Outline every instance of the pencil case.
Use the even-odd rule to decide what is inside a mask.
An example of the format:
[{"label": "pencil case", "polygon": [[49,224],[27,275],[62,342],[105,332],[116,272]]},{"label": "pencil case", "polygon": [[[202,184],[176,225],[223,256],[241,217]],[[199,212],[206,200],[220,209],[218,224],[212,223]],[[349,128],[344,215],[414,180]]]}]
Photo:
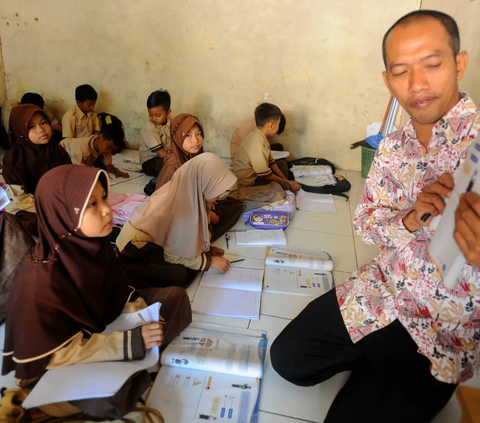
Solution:
[{"label": "pencil case", "polygon": [[255,212],[262,211],[267,211],[271,213],[278,212],[287,212],[291,218],[296,211],[296,198],[295,194],[290,191],[285,191],[286,196],[284,200],[284,203],[276,206],[266,205],[261,208],[257,208],[253,210],[250,210],[242,214],[239,221],[247,222],[251,213],[255,211]]},{"label": "pencil case", "polygon": [[287,212],[277,211],[255,210],[251,212],[247,222],[250,226],[256,229],[262,229],[266,230],[277,229],[284,229],[288,227],[289,221],[289,215]]}]

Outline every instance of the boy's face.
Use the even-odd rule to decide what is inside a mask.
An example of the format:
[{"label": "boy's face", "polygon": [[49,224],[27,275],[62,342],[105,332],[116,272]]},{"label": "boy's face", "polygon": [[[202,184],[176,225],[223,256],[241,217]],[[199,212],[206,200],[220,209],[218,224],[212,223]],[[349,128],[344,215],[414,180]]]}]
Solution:
[{"label": "boy's face", "polygon": [[115,147],[113,140],[106,140],[101,133],[98,137],[97,148],[99,154],[104,155],[112,154],[113,151]]},{"label": "boy's face", "polygon": [[32,117],[27,126],[28,130],[28,135],[31,142],[37,145],[41,145],[45,144],[49,142],[52,134],[52,130],[50,125],[45,117],[40,113],[35,113]]},{"label": "boy's face", "polygon": [[195,124],[185,135],[184,141],[182,146],[185,151],[191,154],[197,154],[203,146],[203,133],[200,128],[198,124]]},{"label": "boy's face", "polygon": [[77,104],[81,111],[86,115],[89,113],[94,111],[94,108],[96,104],[96,100],[87,100],[82,102],[80,101],[76,101]]},{"label": "boy's face", "polygon": [[281,119],[279,117],[277,120],[273,120],[267,123],[268,135],[269,136],[271,136],[276,135],[279,129]]},{"label": "boy's face", "polygon": [[113,216],[110,204],[107,197],[106,193],[101,184],[100,181],[97,181],[84,213],[83,221],[80,228],[84,235],[88,237],[103,237],[107,236],[111,233],[113,224]]},{"label": "boy's face", "polygon": [[152,108],[148,108],[148,112],[150,121],[157,126],[160,125],[165,125],[167,122],[168,117],[171,112],[171,110],[165,111],[162,106]]}]

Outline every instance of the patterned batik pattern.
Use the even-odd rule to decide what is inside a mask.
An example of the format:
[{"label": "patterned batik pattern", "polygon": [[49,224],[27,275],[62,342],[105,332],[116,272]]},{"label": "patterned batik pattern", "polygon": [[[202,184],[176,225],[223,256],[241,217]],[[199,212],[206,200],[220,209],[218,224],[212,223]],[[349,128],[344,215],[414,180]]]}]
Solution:
[{"label": "patterned batik pattern", "polygon": [[403,218],[413,209],[417,196],[425,186],[430,185],[446,172],[453,172],[461,166],[467,155],[468,149],[480,129],[480,111],[466,94],[462,92],[462,99],[434,127],[428,148],[424,147],[416,137],[415,128],[411,119],[403,129],[387,136],[378,149],[364,187],[363,196],[356,210],[354,221],[355,231],[366,243],[379,245],[380,251],[373,261],[357,270],[343,285],[337,288],[337,297],[343,318],[353,342],[357,342],[369,334],[388,325],[396,319],[402,323],[418,346],[418,351],[431,361],[431,372],[438,380],[449,383],[459,383],[476,375],[480,365],[480,280],[479,267],[466,263],[453,289],[446,288],[436,267],[428,255],[428,245],[435,231],[428,226],[410,234],[403,224]]}]

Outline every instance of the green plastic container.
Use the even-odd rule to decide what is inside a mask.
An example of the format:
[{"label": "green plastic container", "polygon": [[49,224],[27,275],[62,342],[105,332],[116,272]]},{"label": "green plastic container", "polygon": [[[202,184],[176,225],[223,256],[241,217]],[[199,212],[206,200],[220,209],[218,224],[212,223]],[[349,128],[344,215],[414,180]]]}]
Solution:
[{"label": "green plastic container", "polygon": [[376,151],[375,149],[364,147],[362,146],[361,168],[361,174],[363,178],[367,177],[371,167]]}]

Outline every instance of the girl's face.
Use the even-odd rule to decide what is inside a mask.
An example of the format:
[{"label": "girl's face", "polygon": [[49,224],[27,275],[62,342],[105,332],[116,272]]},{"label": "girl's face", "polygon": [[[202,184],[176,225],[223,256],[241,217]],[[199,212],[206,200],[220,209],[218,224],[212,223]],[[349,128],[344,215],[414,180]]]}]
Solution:
[{"label": "girl's face", "polygon": [[191,154],[197,154],[203,146],[203,134],[198,124],[195,124],[185,135],[183,143],[182,149]]},{"label": "girl's face", "polygon": [[113,216],[110,204],[108,201],[106,193],[102,186],[101,182],[97,181],[91,196],[89,200],[84,214],[83,221],[80,228],[83,234],[88,237],[103,237],[107,236],[112,232],[113,220]]},{"label": "girl's face", "polygon": [[49,142],[52,134],[52,130],[50,125],[45,117],[40,113],[35,113],[29,122],[27,127],[29,132],[28,133],[29,138],[32,143],[37,145],[41,145],[45,144]]}]

